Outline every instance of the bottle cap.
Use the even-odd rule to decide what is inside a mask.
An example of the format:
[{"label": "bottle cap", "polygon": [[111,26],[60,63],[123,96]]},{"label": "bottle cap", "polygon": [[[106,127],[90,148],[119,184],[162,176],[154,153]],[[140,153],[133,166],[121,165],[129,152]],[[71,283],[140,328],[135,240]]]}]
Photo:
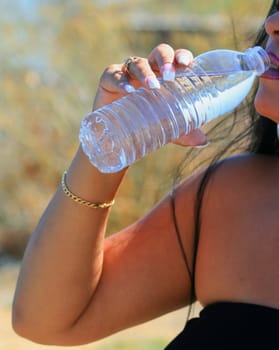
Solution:
[{"label": "bottle cap", "polygon": [[258,76],[262,75],[262,74],[270,68],[270,64],[271,64],[270,58],[268,54],[263,48],[259,46],[254,46],[256,47],[248,48],[245,52],[245,54],[250,58],[248,63]]}]

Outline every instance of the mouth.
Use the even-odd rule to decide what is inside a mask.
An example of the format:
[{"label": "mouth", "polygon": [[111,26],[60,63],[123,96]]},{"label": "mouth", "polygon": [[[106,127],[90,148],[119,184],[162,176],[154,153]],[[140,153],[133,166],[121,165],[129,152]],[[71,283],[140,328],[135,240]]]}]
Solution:
[{"label": "mouth", "polygon": [[260,78],[272,80],[279,80],[279,58],[276,54],[272,52],[268,52],[268,54],[270,58],[271,63],[270,67],[266,72],[262,74]]}]

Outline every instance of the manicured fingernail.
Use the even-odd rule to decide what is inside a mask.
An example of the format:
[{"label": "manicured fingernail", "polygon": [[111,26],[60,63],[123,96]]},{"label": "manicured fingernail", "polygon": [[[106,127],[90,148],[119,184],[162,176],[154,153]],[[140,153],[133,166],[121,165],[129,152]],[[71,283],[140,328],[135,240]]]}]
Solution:
[{"label": "manicured fingernail", "polygon": [[210,144],[210,142],[207,142],[207,143],[200,145],[199,145],[193,146],[198,149],[202,149],[208,147]]},{"label": "manicured fingernail", "polygon": [[175,70],[173,65],[169,63],[166,64],[165,64],[161,67],[161,71],[163,78],[163,80],[168,81],[174,81],[175,77]]},{"label": "manicured fingernail", "polygon": [[130,84],[127,83],[123,85],[123,89],[128,93],[131,93],[136,91],[136,89]]},{"label": "manicured fingernail", "polygon": [[177,58],[177,62],[180,64],[185,65],[189,65],[191,62],[190,56],[189,58],[187,55],[179,55]]},{"label": "manicured fingernail", "polygon": [[146,83],[149,87],[151,89],[160,89],[160,84],[157,78],[152,76],[148,76],[150,77],[147,77],[145,81],[146,81]]}]

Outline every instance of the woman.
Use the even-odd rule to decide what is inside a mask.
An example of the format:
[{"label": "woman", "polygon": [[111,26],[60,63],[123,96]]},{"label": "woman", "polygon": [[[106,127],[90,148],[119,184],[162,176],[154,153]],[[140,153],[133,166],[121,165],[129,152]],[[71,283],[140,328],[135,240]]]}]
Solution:
[{"label": "woman", "polygon": [[[113,174],[101,174],[90,164],[83,152],[79,149],[55,195],[41,219],[29,243],[24,257],[15,295],[13,310],[13,326],[17,333],[36,342],[47,344],[76,345],[94,341],[131,326],[147,321],[198,300],[204,307],[200,317],[189,321],[181,334],[169,345],[168,349],[202,349],[206,347],[214,349],[278,348],[279,304],[279,242],[278,197],[279,161],[276,156],[279,146],[276,137],[276,125],[279,121],[279,74],[277,69],[267,72],[259,81],[259,86],[255,100],[256,109],[262,116],[254,126],[258,136],[250,153],[227,159],[206,170],[194,174],[178,185],[173,194],[167,196],[148,214],[137,222],[104,240],[110,207],[127,169]],[[124,65],[112,65],[103,74],[95,100],[94,109],[106,104],[142,85],[152,88],[158,88],[157,76],[162,74],[165,79],[173,79],[174,70],[180,65],[189,64],[192,59],[191,53],[185,50],[175,50],[164,44],[155,48],[147,59],[141,58],[132,59]],[[265,25],[265,32],[258,39],[265,44],[274,65],[279,67],[279,1],[274,1]],[[199,145],[206,144],[205,134],[197,130],[188,136],[182,136],[176,143],[184,145]],[[80,198],[85,199],[83,204],[77,203]],[[94,203],[104,203],[94,209]]]}]

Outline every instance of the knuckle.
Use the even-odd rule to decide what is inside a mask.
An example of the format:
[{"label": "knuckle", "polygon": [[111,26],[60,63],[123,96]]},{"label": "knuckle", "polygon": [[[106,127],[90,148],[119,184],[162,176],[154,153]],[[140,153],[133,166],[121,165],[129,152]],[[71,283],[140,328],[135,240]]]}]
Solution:
[{"label": "knuckle", "polygon": [[190,57],[193,57],[193,55],[192,51],[191,51],[187,49],[180,49],[180,52]]},{"label": "knuckle", "polygon": [[170,45],[165,43],[160,43],[155,50],[155,56],[154,54],[155,59],[159,65],[161,65],[167,62],[172,62],[173,59],[175,54],[174,50]]},{"label": "knuckle", "polygon": [[115,74],[120,72],[119,65],[115,64],[112,64],[106,67],[101,75],[100,79],[101,81],[105,79],[107,79],[111,76],[115,76]]},{"label": "knuckle", "polygon": [[165,43],[162,43],[157,46],[158,50],[173,50],[173,49],[169,44]]},{"label": "knuckle", "polygon": [[148,62],[146,58],[140,57],[139,56],[135,62],[134,62],[136,66],[140,68],[145,66],[147,63]]},{"label": "knuckle", "polygon": [[131,73],[137,75],[137,74],[142,72],[142,71],[146,70],[148,64],[148,60],[145,58],[141,57],[137,57],[137,59],[130,63],[129,66],[129,73]]},{"label": "knuckle", "polygon": [[110,65],[105,68],[107,69],[105,69],[103,74],[113,74],[117,71],[119,71],[119,65],[117,64],[110,64]]}]

